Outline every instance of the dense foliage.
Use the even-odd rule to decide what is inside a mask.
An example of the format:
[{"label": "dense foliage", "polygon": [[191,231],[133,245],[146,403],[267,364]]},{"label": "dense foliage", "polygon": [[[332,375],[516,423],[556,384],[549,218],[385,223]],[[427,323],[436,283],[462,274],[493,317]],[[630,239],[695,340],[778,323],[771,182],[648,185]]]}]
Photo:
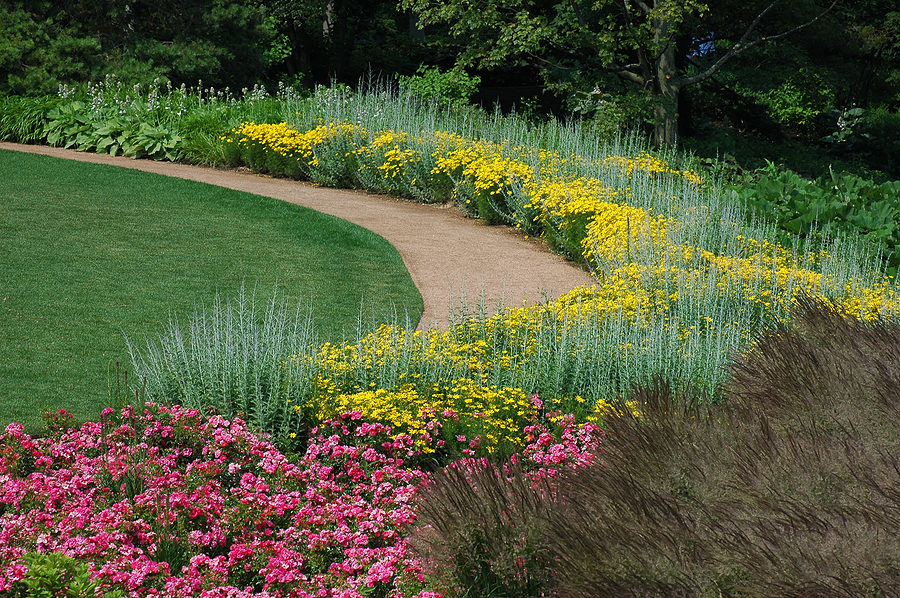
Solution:
[{"label": "dense foliage", "polygon": [[[527,95],[543,90],[540,109],[579,109],[584,117],[616,120],[618,126],[676,122],[679,136],[704,136],[703,123],[771,133],[783,130],[803,133],[810,142],[836,121],[829,112],[883,107],[896,112],[900,82],[900,14],[889,0],[863,0],[778,2],[720,0],[701,2],[539,2],[526,1],[486,3],[374,0],[361,3],[342,0],[199,0],[153,3],[118,0],[99,6],[84,1],[4,0],[0,4],[0,93],[49,93],[62,84],[84,83],[114,73],[131,85],[161,77],[176,85],[212,84],[237,90],[260,83],[273,87],[277,80],[309,86],[336,80],[353,84],[367,74],[412,76],[417,68],[467,66],[482,80],[481,102],[528,103]],[[587,111],[583,99],[592,94],[605,100]]]},{"label": "dense foliage", "polygon": [[814,181],[807,180],[790,171],[780,171],[771,164],[753,183],[732,187],[737,200],[745,202],[751,210],[775,223],[784,231],[781,236],[783,242],[790,243],[792,237],[805,237],[811,234],[830,236],[842,234],[853,234],[873,244],[889,266],[890,275],[896,274],[900,259],[900,210],[897,204],[900,193],[900,181],[889,181],[881,184],[847,173],[831,173]]},{"label": "dense foliage", "polygon": [[40,0],[4,0],[0,5],[0,27],[5,33],[0,49],[0,92],[32,94],[54,92],[59,85],[100,79],[106,74],[115,73],[131,81],[148,81],[158,76],[167,77],[177,85],[183,82],[193,84],[202,79],[210,83],[240,87],[253,85],[264,75],[265,54],[276,32],[258,3],[233,0],[146,3],[118,0],[101,4],[77,0],[63,3]]}]

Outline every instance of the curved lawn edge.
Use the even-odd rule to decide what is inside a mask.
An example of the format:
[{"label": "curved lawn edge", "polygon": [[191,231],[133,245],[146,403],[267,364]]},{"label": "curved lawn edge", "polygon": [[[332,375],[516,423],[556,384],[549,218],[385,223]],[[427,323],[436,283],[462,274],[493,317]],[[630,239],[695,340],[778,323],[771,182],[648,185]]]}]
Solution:
[{"label": "curved lawn edge", "polygon": [[421,315],[422,299],[396,248],[380,235],[345,220],[273,199],[206,184],[100,164],[92,164],[0,149],[0,189],[0,269],[0,427],[14,420],[39,428],[41,411],[65,408],[82,420],[94,419],[103,405],[113,399],[109,384],[116,386],[115,363],[131,371],[124,333],[138,348],[164,330],[166,321],[173,316],[183,323],[193,311],[216,300],[231,301],[245,285],[248,298],[255,293],[257,308],[270,301],[276,287],[291,312],[297,304],[302,312],[309,304],[318,340],[335,342],[357,338],[360,314],[365,322],[388,322],[407,313],[414,323]]},{"label": "curved lawn edge", "polygon": [[0,142],[0,149],[27,152],[92,163],[107,164],[196,181],[283,200],[349,221],[382,236],[398,250],[423,299],[424,309],[418,328],[442,328],[448,326],[452,310],[464,302],[469,305],[483,302],[486,313],[495,313],[500,305],[513,306],[538,303],[558,296],[576,287],[593,283],[590,275],[578,266],[548,251],[545,245],[536,239],[528,239],[505,227],[490,227],[480,221],[467,218],[454,207],[424,205],[363,192],[325,188],[293,180],[273,178],[242,170],[227,170],[176,163],[132,159],[51,147]]}]

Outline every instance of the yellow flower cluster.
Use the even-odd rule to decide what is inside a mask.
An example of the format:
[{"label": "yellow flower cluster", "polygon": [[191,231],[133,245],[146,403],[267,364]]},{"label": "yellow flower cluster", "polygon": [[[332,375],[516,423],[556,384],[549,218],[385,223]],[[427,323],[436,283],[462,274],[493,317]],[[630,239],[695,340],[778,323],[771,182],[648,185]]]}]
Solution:
[{"label": "yellow flower cluster", "polygon": [[525,207],[533,207],[542,210],[544,218],[559,218],[565,220],[580,216],[601,216],[622,206],[613,201],[620,194],[595,178],[585,178],[581,177],[570,181],[559,181],[549,180],[534,186],[531,195],[531,202]]},{"label": "yellow flower cluster", "polygon": [[434,384],[422,393],[414,383],[407,383],[392,391],[381,388],[352,393],[327,393],[318,395],[307,407],[318,421],[336,417],[345,412],[359,411],[365,421],[377,421],[390,425],[395,434],[407,433],[412,436],[418,446],[427,452],[434,450],[428,436],[434,436],[434,424],[428,423],[434,419],[444,422],[459,421],[470,437],[478,436],[484,449],[491,453],[500,444],[517,446],[522,444],[522,429],[537,418],[537,410],[521,389],[486,386],[467,377],[440,384]]},{"label": "yellow flower cluster", "polygon": [[636,170],[653,175],[675,175],[683,178],[690,183],[698,186],[702,184],[702,180],[698,174],[690,170],[680,170],[674,169],[665,161],[659,158],[653,156],[645,152],[643,152],[635,157],[609,156],[603,159],[602,163],[606,166],[613,166],[621,170],[629,177],[633,175]]},{"label": "yellow flower cluster", "polygon": [[[562,156],[557,153],[535,148],[515,147],[482,139],[470,140],[457,134],[443,131],[423,132],[412,140],[407,133],[387,130],[374,134],[352,124],[331,122],[302,133],[283,124],[245,123],[232,131],[240,144],[256,143],[288,158],[297,158],[312,166],[319,166],[314,148],[341,137],[357,146],[351,153],[360,160],[359,171],[376,170],[386,178],[396,178],[405,174],[411,164],[421,161],[424,152],[413,147],[431,147],[432,177],[444,177],[456,184],[463,180],[469,181],[477,194],[488,196],[523,194],[523,206],[537,212],[534,218],[546,228],[551,227],[572,238],[576,247],[585,234],[585,226],[594,220],[598,221],[594,228],[608,226],[610,219],[620,218],[624,210],[637,210],[627,206],[631,188],[614,189],[595,178],[576,176],[576,167],[589,165],[617,168],[630,178],[638,171],[652,175],[664,174],[681,177],[692,184],[700,185],[700,177],[692,171],[672,169],[665,161],[645,153],[635,157],[611,156],[590,164],[582,156]],[[632,218],[635,224],[626,227],[636,230],[642,229],[638,218]],[[515,214],[521,221],[526,215]],[[430,181],[418,181],[423,186]]]},{"label": "yellow flower cluster", "polygon": [[[619,304],[652,306],[649,295],[656,291],[657,300],[661,299],[659,289],[676,288],[695,296],[711,293],[721,296],[734,297],[752,304],[769,320],[776,314],[788,312],[794,299],[800,295],[831,299],[848,313],[865,320],[899,311],[900,298],[887,279],[868,287],[851,281],[842,290],[833,276],[825,276],[815,269],[827,254],[805,256],[806,262],[780,245],[737,235],[730,247],[726,247],[718,254],[702,248],[670,241],[666,233],[684,224],[652,216],[643,210],[625,205],[618,205],[596,215],[588,224],[582,244],[584,257],[595,269],[601,283],[594,296],[603,303],[616,296],[621,298]],[[673,303],[678,299],[677,294],[668,294],[668,301]]]},{"label": "yellow flower cluster", "polygon": [[363,164],[360,165],[360,171],[369,168],[369,164],[376,164],[375,169],[381,173],[385,178],[395,178],[403,173],[407,165],[419,160],[420,153],[413,149],[404,147],[408,141],[408,135],[404,133],[398,133],[391,131],[385,131],[374,137],[370,143],[357,148],[353,152],[356,156],[364,158]]},{"label": "yellow flower cluster", "polygon": [[[326,343],[319,349],[317,362],[321,374],[317,382],[320,392],[329,393],[346,390],[368,390],[360,386],[360,378],[371,380],[370,386],[383,387],[383,378],[396,376],[416,383],[421,372],[432,371],[454,372],[484,383],[494,368],[513,368],[516,364],[508,349],[498,349],[491,344],[475,322],[464,322],[448,330],[422,330],[408,331],[400,327],[384,325],[357,342],[338,344]],[[515,359],[527,358],[532,354],[526,349],[523,355],[517,355]],[[487,326],[493,326],[501,324],[488,319]]]},{"label": "yellow flower cluster", "polygon": [[316,146],[323,144],[339,136],[349,136],[365,132],[361,129],[350,124],[344,123],[330,123],[326,125],[321,125],[305,132],[301,132],[289,126],[285,122],[274,124],[258,124],[251,122],[246,122],[231,131],[234,138],[229,136],[226,140],[231,141],[236,138],[238,144],[243,145],[255,144],[288,158],[295,158],[313,166],[319,166],[315,153]]},{"label": "yellow flower cluster", "polygon": [[[643,242],[640,236],[649,235],[650,239],[658,239],[665,235],[665,222],[625,203],[630,199],[631,187],[613,188],[597,178],[577,176],[577,168],[589,165],[619,169],[629,180],[638,172],[653,175],[677,176],[698,187],[702,182],[694,171],[672,169],[666,161],[644,153],[636,157],[611,156],[591,164],[581,156],[562,156],[555,152],[518,147],[514,148],[484,140],[471,141],[450,133],[440,133],[437,149],[432,154],[435,164],[431,174],[445,175],[454,180],[465,179],[471,182],[475,192],[488,196],[521,194],[524,198],[523,208],[534,213],[532,220],[541,224],[544,236],[549,231],[563,234],[576,255],[580,253],[590,263],[599,240],[609,243]],[[522,221],[527,215],[514,213],[518,228],[529,223]]]},{"label": "yellow flower cluster", "polygon": [[[322,345],[315,359],[317,372],[312,399],[296,408],[319,422],[350,411],[359,411],[364,419],[389,424],[396,434],[408,432],[425,451],[435,431],[429,419],[438,419],[446,429],[464,430],[470,439],[477,435],[489,453],[498,445],[521,446],[523,427],[537,420],[537,408],[523,388],[492,384],[488,381],[498,370],[509,373],[525,371],[540,349],[536,335],[538,327],[518,318],[532,312],[521,308],[485,320],[475,319],[461,322],[444,331],[411,331],[386,325],[356,342]],[[604,416],[624,407],[609,400],[580,397],[548,396],[541,398],[551,421],[559,418],[551,413],[562,407],[569,412],[577,412],[586,420],[602,423]],[[623,406],[638,416],[635,403],[627,403]]]}]

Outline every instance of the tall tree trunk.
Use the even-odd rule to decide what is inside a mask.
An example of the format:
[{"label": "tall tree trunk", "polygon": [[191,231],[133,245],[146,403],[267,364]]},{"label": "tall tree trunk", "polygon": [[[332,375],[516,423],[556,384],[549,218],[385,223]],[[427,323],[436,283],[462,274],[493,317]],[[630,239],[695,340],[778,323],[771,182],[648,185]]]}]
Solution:
[{"label": "tall tree trunk", "polygon": [[677,138],[678,124],[678,101],[679,89],[677,85],[661,85],[661,92],[656,96],[657,102],[655,109],[656,122],[654,126],[654,139],[657,146],[674,147]]},{"label": "tall tree trunk", "polygon": [[331,38],[334,26],[335,10],[335,0],[329,0],[326,5],[325,12],[322,23],[322,29],[323,37],[326,41]]},{"label": "tall tree trunk", "polygon": [[677,136],[678,114],[678,97],[680,88],[676,60],[675,46],[669,34],[669,24],[661,19],[653,19],[656,41],[659,46],[666,44],[656,61],[655,88],[657,102],[656,111],[657,122],[655,126],[655,141],[658,146],[674,147]]}]

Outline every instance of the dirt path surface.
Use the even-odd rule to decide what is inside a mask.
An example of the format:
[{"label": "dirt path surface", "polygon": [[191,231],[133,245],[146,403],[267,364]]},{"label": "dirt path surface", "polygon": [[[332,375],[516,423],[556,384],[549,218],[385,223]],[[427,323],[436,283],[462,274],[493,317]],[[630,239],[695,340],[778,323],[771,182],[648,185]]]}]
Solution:
[{"label": "dirt path surface", "polygon": [[0,149],[21,151],[86,162],[112,165],[196,181],[275,198],[303,206],[350,221],[382,236],[397,248],[424,300],[424,312],[419,327],[447,327],[451,308],[457,307],[464,298],[470,305],[483,299],[489,313],[495,312],[498,304],[514,306],[539,302],[591,282],[590,276],[580,268],[549,252],[543,244],[502,226],[487,226],[478,220],[467,218],[455,207],[431,206],[355,191],[331,189],[286,179],[274,178],[247,172],[126,158],[54,148],[0,142]]}]

